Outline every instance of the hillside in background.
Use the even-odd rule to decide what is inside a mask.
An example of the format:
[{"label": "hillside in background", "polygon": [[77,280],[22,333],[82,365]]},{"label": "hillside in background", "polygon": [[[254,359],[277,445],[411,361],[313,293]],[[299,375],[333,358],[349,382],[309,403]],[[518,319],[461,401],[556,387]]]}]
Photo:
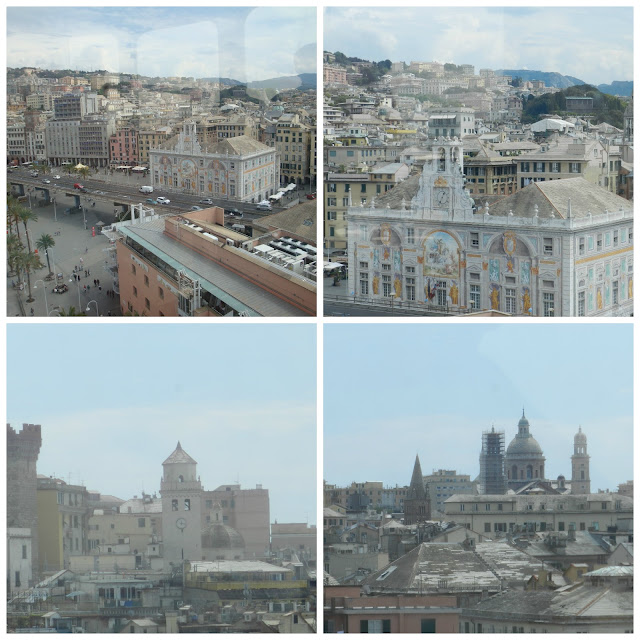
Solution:
[{"label": "hillside in background", "polygon": [[520,77],[524,82],[528,81],[541,80],[545,82],[545,86],[564,89],[576,85],[582,85],[586,82],[577,78],[555,72],[546,72],[535,70],[520,69],[518,70],[496,70],[495,73],[499,75],[506,75],[514,77]]},{"label": "hillside in background", "polygon": [[626,96],[630,97],[633,93],[633,81],[614,81],[610,84],[601,84],[596,87],[602,92],[614,95]]},{"label": "hillside in background", "polygon": [[627,103],[620,99],[600,91],[595,87],[583,84],[578,86],[570,87],[554,93],[547,94],[537,97],[530,96],[523,100],[523,107],[522,122],[526,124],[535,122],[544,114],[557,114],[562,117],[576,115],[566,110],[566,96],[588,96],[593,98],[593,118],[589,119],[592,124],[606,122],[618,128],[623,129],[623,114]]}]

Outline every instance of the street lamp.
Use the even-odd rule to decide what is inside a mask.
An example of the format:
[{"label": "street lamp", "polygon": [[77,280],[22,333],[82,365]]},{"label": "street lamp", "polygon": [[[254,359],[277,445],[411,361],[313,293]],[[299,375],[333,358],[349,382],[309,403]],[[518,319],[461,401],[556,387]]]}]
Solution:
[{"label": "street lamp", "polygon": [[95,303],[96,307],[96,316],[98,316],[98,305],[97,301],[93,300],[92,300],[87,303],[86,311],[89,312],[90,310],[90,305],[91,303]]},{"label": "street lamp", "polygon": [[36,280],[34,284],[34,289],[37,289],[37,285],[39,281],[43,284],[43,288],[45,301],[45,305],[47,313],[47,317],[49,314],[47,298],[46,289],[46,285],[44,281],[42,280]]}]

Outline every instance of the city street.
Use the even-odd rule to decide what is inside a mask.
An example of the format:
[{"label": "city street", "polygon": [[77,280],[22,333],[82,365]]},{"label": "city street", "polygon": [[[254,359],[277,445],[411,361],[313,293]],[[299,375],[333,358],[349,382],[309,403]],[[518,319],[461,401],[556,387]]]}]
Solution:
[{"label": "city street", "polygon": [[[7,316],[31,315],[32,308],[36,317],[56,316],[61,308],[67,314],[70,307],[89,316],[121,315],[118,295],[111,297],[106,294],[114,287],[114,279],[109,267],[115,265],[115,255],[106,237],[98,232],[97,222],[111,223],[114,219],[113,210],[97,204],[95,208],[89,206],[85,213],[65,214],[65,209],[74,205],[74,200],[63,195],[58,190],[54,215],[54,206],[37,207],[32,195],[32,206],[38,217],[38,221],[29,223],[28,228],[32,247],[42,234],[48,234],[55,240],[55,246],[48,250],[53,274],[63,274],[62,281],[69,287],[67,292],[60,294],[52,292],[57,280],[46,281],[48,272],[46,255],[39,254],[44,267],[31,275],[32,295],[35,299],[32,303],[26,302],[28,295],[26,280],[23,292],[13,285],[17,283],[17,276],[7,278]],[[79,282],[73,279],[74,267],[81,269]],[[94,278],[100,281],[101,290],[93,283]],[[21,224],[21,236],[24,242],[24,229]],[[85,277],[85,268],[91,273]],[[95,226],[95,238],[91,233]]]}]

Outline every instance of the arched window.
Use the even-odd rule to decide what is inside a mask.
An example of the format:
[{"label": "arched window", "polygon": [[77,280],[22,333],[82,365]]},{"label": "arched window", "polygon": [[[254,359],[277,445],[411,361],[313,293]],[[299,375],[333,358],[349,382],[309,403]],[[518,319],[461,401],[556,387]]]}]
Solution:
[{"label": "arched window", "polygon": [[515,480],[519,479],[518,478],[517,466],[515,465],[512,466],[511,474],[511,478]]},{"label": "arched window", "polygon": [[184,482],[184,479],[182,475],[179,475],[178,478],[178,482],[180,483]]},{"label": "arched window", "polygon": [[445,171],[446,160],[446,156],[445,149],[441,147],[438,151],[438,171],[443,172]]},{"label": "arched window", "polygon": [[533,475],[533,468],[531,465],[527,465],[526,470],[526,475],[527,479],[532,479]]},{"label": "arched window", "polygon": [[172,502],[172,511],[178,511],[178,501],[177,499],[173,499]]}]

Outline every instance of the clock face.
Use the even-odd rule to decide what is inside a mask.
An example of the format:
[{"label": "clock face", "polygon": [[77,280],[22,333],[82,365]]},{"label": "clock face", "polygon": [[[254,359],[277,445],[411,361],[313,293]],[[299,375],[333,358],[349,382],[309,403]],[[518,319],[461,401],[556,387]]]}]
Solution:
[{"label": "clock face", "polygon": [[185,518],[179,518],[176,522],[176,524],[177,528],[182,529],[186,528],[187,522]]},{"label": "clock face", "polygon": [[440,206],[444,206],[448,205],[449,201],[449,189],[436,189],[434,192],[435,205]]}]

